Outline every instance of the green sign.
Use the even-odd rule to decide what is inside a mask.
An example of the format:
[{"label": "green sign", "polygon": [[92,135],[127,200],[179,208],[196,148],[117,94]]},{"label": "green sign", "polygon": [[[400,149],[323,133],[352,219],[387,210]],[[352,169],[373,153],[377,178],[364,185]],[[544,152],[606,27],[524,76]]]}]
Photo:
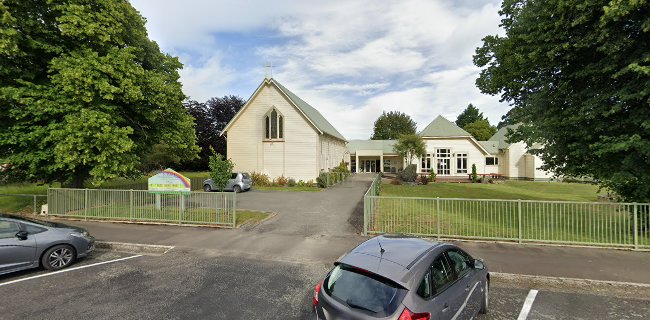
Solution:
[{"label": "green sign", "polygon": [[191,190],[191,183],[188,178],[173,170],[169,168],[153,176],[148,179],[148,188],[149,192],[156,193],[189,193]]}]

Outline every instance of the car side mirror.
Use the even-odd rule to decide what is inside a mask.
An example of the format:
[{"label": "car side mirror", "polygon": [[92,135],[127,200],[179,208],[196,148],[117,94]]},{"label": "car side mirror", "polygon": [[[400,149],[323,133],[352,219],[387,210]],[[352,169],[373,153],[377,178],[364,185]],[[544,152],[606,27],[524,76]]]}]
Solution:
[{"label": "car side mirror", "polygon": [[485,269],[485,266],[482,260],[478,259],[474,259],[473,262],[473,268],[476,269],[482,270]]},{"label": "car side mirror", "polygon": [[28,232],[24,231],[20,231],[15,234],[15,236],[20,240],[27,240],[28,236]]}]

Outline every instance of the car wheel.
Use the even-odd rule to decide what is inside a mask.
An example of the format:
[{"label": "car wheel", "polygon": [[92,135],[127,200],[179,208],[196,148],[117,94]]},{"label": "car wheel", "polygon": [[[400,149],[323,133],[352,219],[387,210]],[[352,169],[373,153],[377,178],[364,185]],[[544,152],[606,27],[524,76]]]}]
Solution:
[{"label": "car wheel", "polygon": [[240,193],[241,191],[241,187],[239,185],[235,185],[233,188],[233,191],[236,193]]},{"label": "car wheel", "polygon": [[75,259],[75,254],[73,248],[67,245],[56,245],[45,252],[41,260],[43,267],[48,270],[58,270],[66,267],[73,263]]},{"label": "car wheel", "polygon": [[204,184],[203,190],[206,192],[211,192],[211,188],[210,185],[206,184],[205,186]]},{"label": "car wheel", "polygon": [[489,300],[489,284],[487,280],[486,279],[485,284],[484,296],[483,298],[480,311],[478,311],[482,314],[486,314],[488,312]]}]

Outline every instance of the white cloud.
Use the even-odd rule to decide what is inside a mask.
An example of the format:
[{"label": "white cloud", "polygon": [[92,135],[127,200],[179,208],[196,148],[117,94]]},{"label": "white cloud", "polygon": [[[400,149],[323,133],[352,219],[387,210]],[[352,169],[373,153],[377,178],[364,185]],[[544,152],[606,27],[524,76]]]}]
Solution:
[{"label": "white cloud", "polygon": [[[212,97],[220,96],[222,92],[227,91],[229,86],[236,78],[236,71],[226,66],[221,63],[221,53],[216,53],[202,61],[198,61],[188,62],[180,72],[181,80],[184,92],[191,100],[204,101]],[[182,62],[191,58],[180,56]]]},{"label": "white cloud", "polygon": [[[349,139],[370,137],[374,120],[384,110],[398,110],[411,115],[421,129],[440,113],[452,121],[470,102],[480,108],[493,124],[509,109],[496,98],[481,94],[474,84],[479,69],[472,64],[472,55],[484,36],[499,33],[499,0],[461,0],[327,1],[212,1],[132,0],[133,5],[149,18],[147,26],[153,39],[158,41],[165,50],[177,52],[194,52],[193,56],[181,57],[186,66],[182,74],[185,93],[197,99],[230,93],[248,97],[252,92],[235,92],[243,87],[254,91],[253,83],[259,83],[265,74],[262,65],[267,62],[275,64],[274,77],[320,111]],[[246,39],[254,45],[234,50],[221,50],[229,45],[226,38],[215,37],[215,33],[231,33]],[[235,50],[247,50],[254,61],[241,62],[234,58],[240,53]]]}]

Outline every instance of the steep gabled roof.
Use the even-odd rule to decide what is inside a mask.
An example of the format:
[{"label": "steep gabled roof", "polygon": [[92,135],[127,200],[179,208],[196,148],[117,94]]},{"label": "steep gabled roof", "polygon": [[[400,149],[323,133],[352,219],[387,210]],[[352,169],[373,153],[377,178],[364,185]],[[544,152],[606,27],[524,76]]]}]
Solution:
[{"label": "steep gabled roof", "polygon": [[325,117],[317,110],[292,92],[285,87],[276,80],[271,77],[270,81],[278,86],[282,92],[293,102],[296,107],[300,109],[311,122],[321,131],[329,135],[342,140],[346,140],[335,128],[331,123],[327,121]]},{"label": "steep gabled roof", "polygon": [[326,134],[341,140],[346,141],[346,139],[314,108],[282,85],[276,80],[272,78],[266,78],[262,82],[251,96],[246,103],[226,126],[221,133],[223,135],[239,117],[253,100],[257,94],[265,84],[272,84],[283,94],[292,105],[296,107],[301,114],[314,126],[319,133]]},{"label": "steep gabled roof", "polygon": [[420,136],[425,137],[464,137],[466,136],[471,137],[471,134],[459,127],[454,123],[441,116],[438,116],[426,127],[419,134]]}]

